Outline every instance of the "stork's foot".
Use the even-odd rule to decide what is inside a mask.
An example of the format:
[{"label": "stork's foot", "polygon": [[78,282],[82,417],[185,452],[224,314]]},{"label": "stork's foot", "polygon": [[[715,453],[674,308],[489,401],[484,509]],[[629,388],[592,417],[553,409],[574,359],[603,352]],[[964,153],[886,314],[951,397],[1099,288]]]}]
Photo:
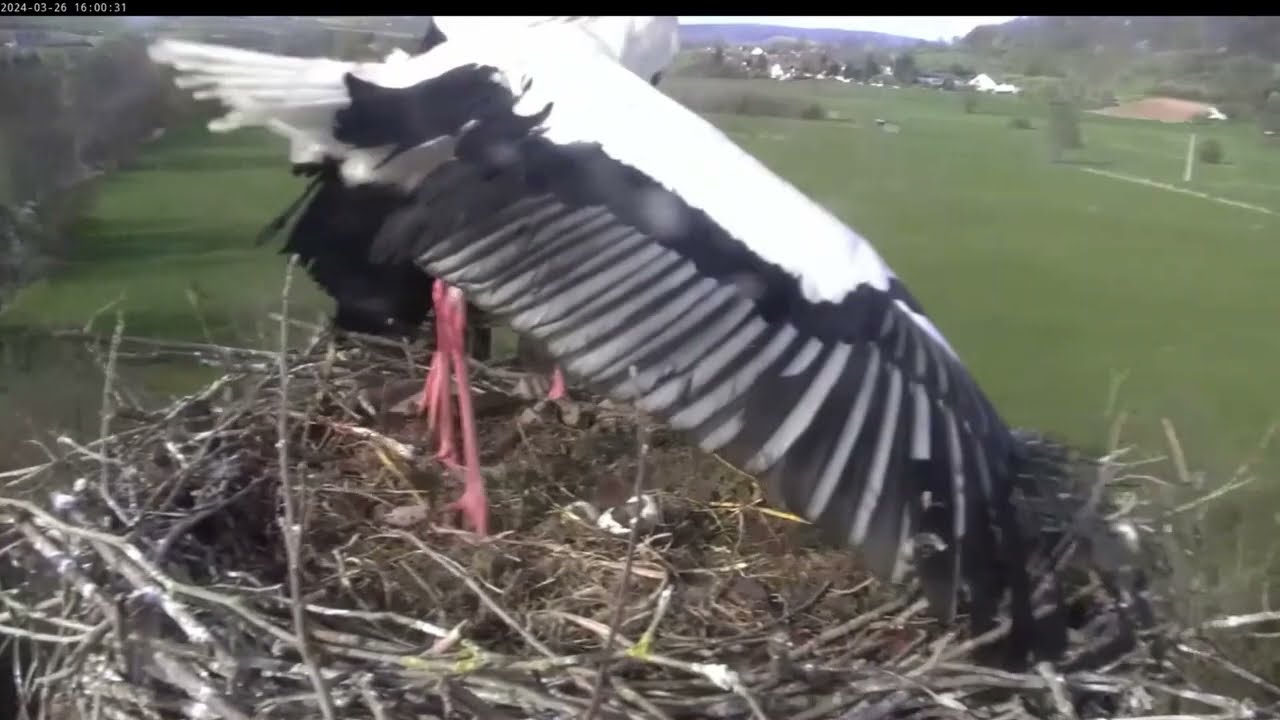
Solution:
[{"label": "stork's foot", "polygon": [[453,445],[451,441],[442,441],[434,457],[438,461],[448,468],[453,469],[460,467],[459,454],[458,449]]},{"label": "stork's foot", "polygon": [[488,535],[488,506],[486,493],[478,472],[474,470],[469,470],[468,474],[474,473],[473,478],[467,480],[465,489],[461,496],[447,506],[447,510],[461,512],[464,528],[469,530],[482,537]]},{"label": "stork's foot", "polygon": [[550,381],[550,386],[547,395],[547,399],[553,402],[559,401],[567,396],[566,384],[560,367],[558,365],[552,370]]}]

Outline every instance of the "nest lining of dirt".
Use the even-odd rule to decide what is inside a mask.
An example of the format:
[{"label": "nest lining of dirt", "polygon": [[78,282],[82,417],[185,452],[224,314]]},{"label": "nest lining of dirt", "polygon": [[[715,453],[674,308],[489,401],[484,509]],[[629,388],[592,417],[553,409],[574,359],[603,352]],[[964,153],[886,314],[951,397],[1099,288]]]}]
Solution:
[{"label": "nest lining of dirt", "polygon": [[[769,513],[750,480],[627,410],[578,394],[567,404],[530,403],[510,394],[515,374],[475,363],[473,377],[494,535],[481,541],[441,523],[441,508],[458,493],[458,483],[434,460],[424,424],[411,410],[423,369],[392,343],[344,341],[340,350],[322,333],[304,350],[288,353],[130,341],[117,334],[101,353],[108,378],[122,357],[186,353],[231,370],[202,391],[156,411],[130,407],[122,388],[107,386],[111,420],[94,443],[61,438],[49,464],[5,476],[12,487],[45,483],[43,496],[0,497],[4,548],[24,581],[1,592],[0,633],[22,638],[32,655],[20,676],[28,693],[68,717],[221,718],[570,718],[590,714],[606,718],[1142,717],[1176,712],[1181,717],[1257,717],[1271,710],[1199,687],[1191,665],[1227,662],[1167,615],[1140,632],[1123,623],[1115,602],[1089,574],[1072,588],[1076,616],[1066,662],[1021,674],[978,663],[979,651],[1001,641],[1004,626],[978,639],[932,620],[912,593],[871,580],[852,552],[822,542],[813,528]],[[660,517],[637,523],[635,534],[605,530],[600,513],[627,523],[622,508],[640,472]],[[1132,502],[1125,511],[1148,529],[1162,510]]]}]

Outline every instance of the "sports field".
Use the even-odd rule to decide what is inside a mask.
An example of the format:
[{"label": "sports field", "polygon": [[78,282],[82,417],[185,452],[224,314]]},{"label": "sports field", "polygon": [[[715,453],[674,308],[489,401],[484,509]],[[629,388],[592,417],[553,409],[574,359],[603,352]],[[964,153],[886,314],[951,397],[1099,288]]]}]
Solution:
[{"label": "sports field", "polygon": [[[672,79],[672,93],[759,92],[817,101],[848,121],[817,121],[725,115],[712,118],[744,147],[870,238],[930,311],[1010,421],[1058,432],[1079,444],[1095,448],[1105,441],[1108,388],[1119,374],[1126,376],[1118,402],[1133,414],[1128,438],[1153,443],[1161,417],[1176,423],[1195,465],[1221,470],[1241,461],[1280,413],[1280,293],[1274,285],[1280,262],[1280,147],[1265,147],[1252,126],[1194,127],[1225,144],[1227,164],[1197,166],[1192,195],[1150,183],[1180,185],[1189,127],[1081,115],[1086,148],[1060,164],[1049,163],[1042,112],[1019,99],[983,98],[975,113],[965,113],[956,93],[864,87],[827,82],[701,81]],[[77,326],[102,305],[121,298],[131,333],[193,338],[258,335],[278,300],[283,261],[273,247],[254,247],[254,234],[297,195],[302,185],[287,175],[281,144],[259,133],[210,136],[199,127],[173,130],[146,151],[135,165],[104,181],[97,207],[83,225],[77,253],[56,276],[26,290],[0,319],[0,327]],[[296,296],[304,317],[314,320],[328,304],[304,281]],[[1009,119],[1029,117],[1033,130],[1012,129]],[[873,121],[880,117],[901,128],[887,133]]]}]

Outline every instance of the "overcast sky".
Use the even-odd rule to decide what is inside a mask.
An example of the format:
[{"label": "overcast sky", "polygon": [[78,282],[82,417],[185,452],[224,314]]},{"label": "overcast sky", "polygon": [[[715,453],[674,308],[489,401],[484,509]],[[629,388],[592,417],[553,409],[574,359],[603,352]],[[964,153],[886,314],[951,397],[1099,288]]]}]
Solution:
[{"label": "overcast sky", "polygon": [[956,16],[679,16],[680,23],[687,24],[722,23],[741,24],[764,24],[811,28],[835,28],[873,31],[932,40],[965,35],[976,26],[1005,22],[1016,17]]}]

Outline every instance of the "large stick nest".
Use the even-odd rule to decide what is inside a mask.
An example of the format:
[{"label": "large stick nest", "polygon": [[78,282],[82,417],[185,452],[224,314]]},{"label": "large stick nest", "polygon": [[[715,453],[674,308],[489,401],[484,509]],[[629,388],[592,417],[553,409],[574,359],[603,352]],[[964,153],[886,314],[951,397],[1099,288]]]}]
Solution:
[{"label": "large stick nest", "polygon": [[[1071,647],[1064,665],[1011,674],[977,663],[978,651],[1002,639],[1004,626],[979,639],[933,621],[908,588],[883,586],[861,570],[855,553],[822,542],[811,527],[776,515],[757,501],[755,483],[626,410],[581,397],[568,404],[533,403],[512,395],[513,373],[477,365],[473,375],[495,536],[481,541],[450,528],[442,512],[459,483],[433,459],[424,424],[412,410],[421,369],[390,344],[344,342],[340,351],[321,334],[304,350],[287,353],[153,343],[140,351],[117,333],[102,361],[111,379],[115,363],[129,356],[186,354],[231,370],[203,391],[156,411],[129,407],[127,388],[107,386],[108,421],[96,442],[59,439],[49,464],[5,475],[13,487],[41,490],[0,499],[11,582],[1,595],[0,632],[21,638],[23,691],[54,717],[163,718],[569,718],[592,711],[609,718],[1118,717],[1180,713],[1180,717],[1258,717],[1258,705],[1198,686],[1196,669],[1216,656],[1198,628],[1181,628],[1153,589],[1157,622],[1136,631],[1090,573],[1073,586]],[[661,517],[638,523],[631,539],[626,502],[639,469]],[[1160,508],[1132,501],[1124,510],[1138,528],[1168,527]]]}]

